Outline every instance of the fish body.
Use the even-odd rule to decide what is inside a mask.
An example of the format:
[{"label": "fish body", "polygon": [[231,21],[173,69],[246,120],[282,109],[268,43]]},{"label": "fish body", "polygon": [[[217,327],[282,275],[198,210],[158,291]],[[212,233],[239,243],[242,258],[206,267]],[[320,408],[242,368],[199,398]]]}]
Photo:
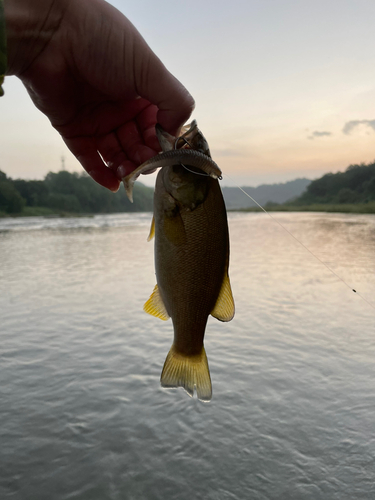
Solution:
[{"label": "fish body", "polygon": [[149,240],[155,235],[155,267],[157,283],[152,294],[144,306],[145,311],[163,320],[172,319],[174,331],[174,340],[163,367],[161,381],[162,387],[182,387],[192,397],[195,389],[200,400],[208,402],[213,394],[208,364],[204,346],[204,336],[209,314],[222,321],[230,321],[234,315],[234,303],[228,274],[229,260],[229,239],[226,209],[218,180],[221,176],[221,171],[211,159],[208,144],[194,121],[184,128],[182,135],[176,138],[168,134],[157,125],[156,131],[163,153],[147,161],[123,180],[128,197],[132,198],[132,187],[139,174],[154,168],[162,167],[157,176],[154,197],[154,213]]},{"label": "fish body", "polygon": [[152,295],[145,305],[145,311],[165,319],[172,317],[174,332],[173,344],[165,362],[161,377],[161,385],[165,387],[182,387],[192,396],[196,387],[198,398],[204,401],[211,400],[212,390],[208,364],[203,342],[207,321],[210,314],[222,321],[229,321],[234,316],[234,304],[228,275],[229,257],[229,239],[226,209],[218,180],[207,175],[193,166],[177,164],[162,168],[157,175],[154,198],[154,221],[151,233],[155,235],[155,267],[157,284]]}]

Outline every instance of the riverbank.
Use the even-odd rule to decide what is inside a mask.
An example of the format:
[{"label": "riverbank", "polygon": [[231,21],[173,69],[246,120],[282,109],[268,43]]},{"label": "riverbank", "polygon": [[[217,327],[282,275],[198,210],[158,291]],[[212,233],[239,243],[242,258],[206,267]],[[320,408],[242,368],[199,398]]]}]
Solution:
[{"label": "riverbank", "polygon": [[59,210],[55,210],[45,207],[25,207],[22,212],[16,213],[7,213],[0,210],[0,218],[11,217],[36,217],[40,216],[45,217],[91,217],[97,214],[92,213],[81,213],[71,212]]},{"label": "riverbank", "polygon": [[[285,204],[281,205],[275,204],[268,204],[263,208],[268,212],[317,212],[340,213],[352,213],[375,214],[375,202],[368,202],[370,203],[346,204],[322,204],[300,205],[291,205]],[[258,207],[236,210],[242,212],[258,212],[263,211]]]},{"label": "riverbank", "polygon": [[[263,208],[268,212],[316,212],[339,213],[352,213],[375,214],[375,202],[370,202],[365,204],[328,204],[296,205],[291,205],[285,204],[281,205],[275,204],[268,204]],[[25,207],[20,213],[10,214],[0,211],[0,217],[33,217],[37,216],[52,217],[88,217],[96,215],[100,215],[95,213],[78,213],[59,210],[55,210],[45,207]],[[258,207],[252,207],[243,209],[227,210],[233,212],[258,212],[263,211]],[[123,213],[130,213],[128,212],[120,212]]]}]

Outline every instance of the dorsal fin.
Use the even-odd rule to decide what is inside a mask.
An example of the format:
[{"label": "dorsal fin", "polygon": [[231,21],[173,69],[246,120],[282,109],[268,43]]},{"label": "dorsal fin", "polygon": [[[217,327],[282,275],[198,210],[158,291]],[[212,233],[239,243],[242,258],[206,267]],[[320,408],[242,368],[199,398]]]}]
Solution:
[{"label": "dorsal fin", "polygon": [[155,285],[154,289],[150,297],[146,302],[143,307],[144,311],[151,315],[159,318],[163,320],[168,320],[169,316],[162,299],[159,292],[158,285]]},{"label": "dorsal fin", "polygon": [[211,312],[211,315],[221,321],[226,322],[230,321],[234,317],[235,311],[235,307],[229,277],[227,273],[225,275],[219,295],[214,308]]}]

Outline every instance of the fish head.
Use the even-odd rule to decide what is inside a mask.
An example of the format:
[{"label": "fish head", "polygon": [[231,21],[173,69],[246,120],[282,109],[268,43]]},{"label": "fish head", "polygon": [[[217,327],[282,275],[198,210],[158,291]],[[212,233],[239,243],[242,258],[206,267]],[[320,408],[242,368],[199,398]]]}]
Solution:
[{"label": "fish head", "polygon": [[176,147],[177,149],[184,148],[188,148],[192,149],[197,150],[210,157],[211,156],[208,144],[203,134],[198,127],[196,120],[193,120],[190,125],[187,129],[178,139]]},{"label": "fish head", "polygon": [[180,165],[175,165],[161,169],[158,175],[161,176],[164,189],[175,201],[179,206],[181,208],[188,210],[193,210],[202,203],[206,199],[209,187],[209,182],[213,180],[197,168]]},{"label": "fish head", "polygon": [[198,127],[196,120],[193,120],[190,125],[183,126],[181,132],[183,133],[179,137],[175,137],[164,131],[160,125],[156,124],[155,128],[157,137],[160,145],[163,152],[175,149],[192,149],[197,150],[210,157],[211,156],[208,144],[204,136]]}]

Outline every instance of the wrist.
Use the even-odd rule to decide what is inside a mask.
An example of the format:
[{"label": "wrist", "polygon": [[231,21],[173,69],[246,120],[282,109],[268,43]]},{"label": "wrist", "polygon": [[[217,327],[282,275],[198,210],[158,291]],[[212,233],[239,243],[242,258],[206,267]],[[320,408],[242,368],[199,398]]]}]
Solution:
[{"label": "wrist", "polygon": [[21,76],[28,68],[48,44],[57,30],[60,24],[69,0],[4,0],[4,9],[6,29],[7,47],[7,66],[6,75],[12,75]]}]

